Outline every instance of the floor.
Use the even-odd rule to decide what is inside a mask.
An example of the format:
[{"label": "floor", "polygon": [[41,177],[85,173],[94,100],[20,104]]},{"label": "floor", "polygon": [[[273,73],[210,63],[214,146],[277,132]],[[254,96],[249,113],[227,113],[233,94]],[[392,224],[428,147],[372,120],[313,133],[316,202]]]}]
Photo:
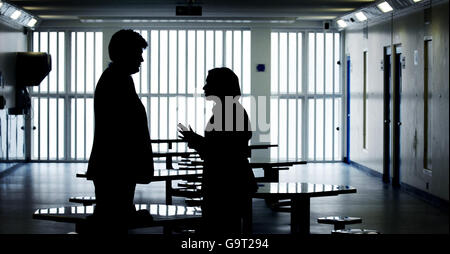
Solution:
[{"label": "floor", "polygon": [[[359,228],[374,229],[384,234],[449,234],[449,216],[448,211],[441,210],[409,194],[382,183],[380,178],[373,176],[350,165],[342,163],[313,163],[305,165],[297,165],[289,170],[280,172],[280,181],[298,181],[316,183],[349,185],[357,188],[357,193],[328,197],[311,198],[311,234],[329,234],[333,226],[320,224],[315,221],[318,217],[334,215],[353,216],[361,217],[364,223],[348,226],[348,228]],[[22,165],[0,178],[0,234],[63,234],[74,231],[73,224],[34,220],[30,217],[36,209],[41,208],[68,206],[73,205],[67,201],[70,196],[94,196],[94,188],[92,182],[75,177],[76,172],[83,172],[87,165],[83,163],[31,163]],[[253,199],[253,233],[274,234],[290,234],[290,214],[272,211],[268,208],[263,200]],[[156,182],[148,185],[138,185],[136,190],[135,203],[164,203],[165,198],[164,182]],[[162,228],[152,228],[133,231],[137,233],[158,234],[162,233]],[[174,198],[174,204],[184,204],[183,198]],[[260,175],[262,171],[255,171],[255,175]]]}]

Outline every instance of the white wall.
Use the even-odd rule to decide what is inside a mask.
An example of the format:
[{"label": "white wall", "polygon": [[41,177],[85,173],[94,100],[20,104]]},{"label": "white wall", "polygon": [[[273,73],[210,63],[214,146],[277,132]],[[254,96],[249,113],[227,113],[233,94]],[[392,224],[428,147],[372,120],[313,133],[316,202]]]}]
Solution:
[{"label": "white wall", "polygon": [[[402,49],[402,54],[406,59],[406,67],[402,70],[401,127],[400,181],[449,201],[449,134],[448,116],[449,112],[449,77],[448,70],[449,66],[448,35],[448,1],[432,7],[432,20],[430,25],[425,24],[423,10],[389,20],[384,23],[375,25],[368,25],[368,39],[364,38],[362,29],[350,30],[346,31],[345,45],[345,53],[351,57],[351,94],[350,98],[351,130],[350,159],[356,162],[381,173],[383,172],[383,72],[380,65],[383,58],[383,47],[401,43]],[[431,86],[432,121],[431,125],[432,137],[432,169],[431,173],[423,169],[424,143],[424,38],[431,36],[433,41],[433,82]],[[362,141],[362,122],[363,50],[368,50],[368,93],[367,104],[368,126],[368,148],[363,150]],[[418,63],[414,63],[414,51],[418,53]]]}]

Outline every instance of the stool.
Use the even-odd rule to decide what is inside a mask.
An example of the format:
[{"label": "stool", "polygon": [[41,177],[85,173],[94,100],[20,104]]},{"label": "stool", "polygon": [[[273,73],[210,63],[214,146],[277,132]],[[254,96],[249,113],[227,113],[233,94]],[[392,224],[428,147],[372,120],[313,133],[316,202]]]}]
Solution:
[{"label": "stool", "polygon": [[334,230],[341,230],[345,229],[345,225],[350,224],[355,224],[362,223],[362,219],[357,217],[339,216],[330,216],[326,217],[321,217],[317,219],[318,224],[319,223],[326,224],[333,224],[334,226]]},{"label": "stool", "polygon": [[339,230],[332,230],[331,234],[379,234],[381,233],[375,230],[367,229],[341,229]]}]

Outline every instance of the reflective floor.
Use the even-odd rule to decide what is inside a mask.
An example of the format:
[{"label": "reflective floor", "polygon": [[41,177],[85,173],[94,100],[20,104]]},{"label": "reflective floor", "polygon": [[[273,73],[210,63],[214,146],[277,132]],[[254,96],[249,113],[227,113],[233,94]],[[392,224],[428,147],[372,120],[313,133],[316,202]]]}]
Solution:
[{"label": "reflective floor", "polygon": [[[405,192],[395,189],[382,183],[381,179],[377,178],[344,163],[326,163],[320,164],[296,165],[288,171],[280,171],[280,181],[292,182],[296,181],[326,184],[349,185],[357,188],[357,193],[328,197],[317,197],[311,199],[311,234],[330,234],[333,225],[317,224],[317,218],[327,216],[349,216],[362,218],[362,224],[350,225],[346,228],[358,228],[373,229],[385,234],[449,234],[449,218],[448,211],[441,210]],[[73,196],[94,196],[94,188],[93,183],[82,178],[75,178],[76,173],[85,171],[87,164],[83,163],[33,163],[22,165],[0,179],[0,234],[63,234],[74,231],[74,224],[35,220],[31,218],[34,211],[40,208],[60,207],[74,205],[67,200]],[[290,234],[290,217],[289,213],[275,212],[269,209],[263,200],[253,199],[253,233],[276,234]],[[148,185],[138,185],[136,190],[135,203],[165,203],[165,189],[164,182],[156,182]],[[162,233],[162,228],[150,228],[132,231],[135,233],[158,234]],[[184,199],[175,197],[172,203],[184,205]],[[157,164],[158,168],[162,168],[165,164]],[[255,170],[257,176],[263,172]]]}]

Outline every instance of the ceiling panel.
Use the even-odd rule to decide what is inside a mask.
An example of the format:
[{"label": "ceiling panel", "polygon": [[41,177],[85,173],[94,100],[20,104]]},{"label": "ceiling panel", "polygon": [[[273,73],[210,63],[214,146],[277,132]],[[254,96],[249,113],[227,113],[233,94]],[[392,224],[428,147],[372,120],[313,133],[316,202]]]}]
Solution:
[{"label": "ceiling panel", "polygon": [[[308,20],[317,20],[332,19],[338,16],[351,12],[355,9],[374,2],[373,0],[274,0],[270,1],[264,0],[224,0],[220,1],[214,0],[201,0],[194,3],[203,7],[203,18],[277,18],[281,17],[296,18]],[[97,19],[108,18],[175,18],[175,5],[185,5],[188,1],[180,0],[79,0],[10,0],[9,2],[23,8],[29,12],[44,19],[70,19],[93,18]]]}]

